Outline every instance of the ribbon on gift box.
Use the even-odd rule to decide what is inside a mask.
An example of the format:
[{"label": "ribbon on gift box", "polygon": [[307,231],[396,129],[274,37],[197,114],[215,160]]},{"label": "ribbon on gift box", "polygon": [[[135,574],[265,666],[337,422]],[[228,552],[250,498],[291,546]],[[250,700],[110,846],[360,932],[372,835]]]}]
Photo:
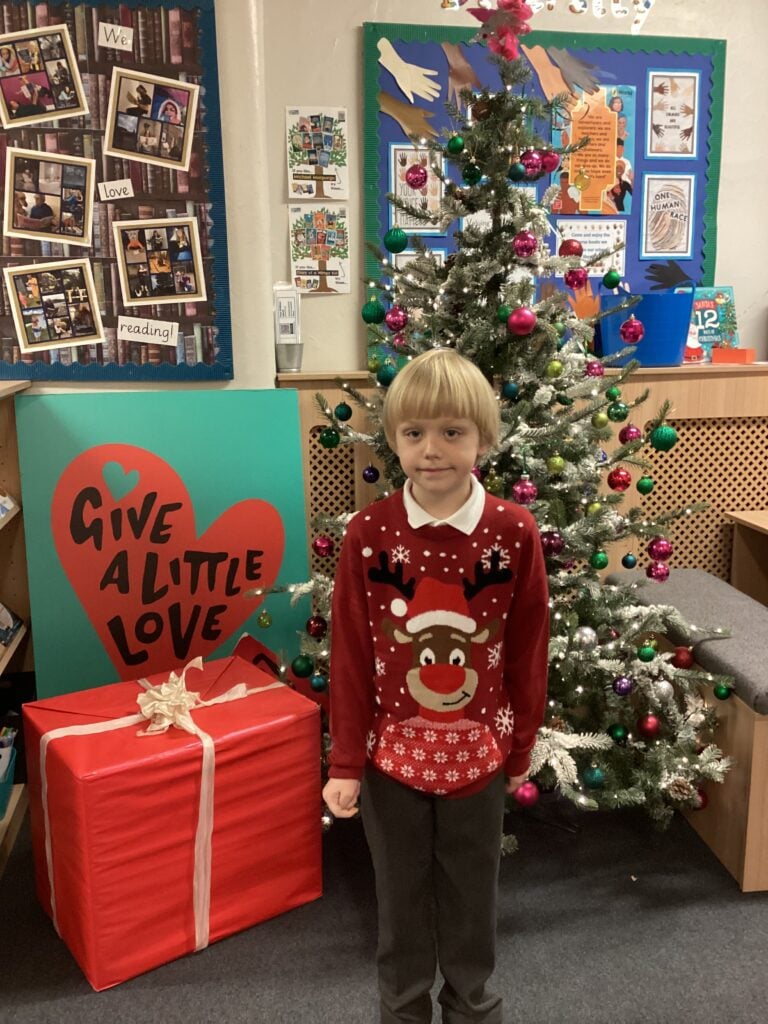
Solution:
[{"label": "ribbon on gift box", "polygon": [[186,689],[186,673],[191,669],[203,670],[203,659],[199,657],[187,663],[179,676],[172,670],[167,681],[155,687],[144,678],[137,681],[145,690],[137,696],[140,713],[106,721],[56,728],[42,735],[40,746],[41,799],[44,824],[46,861],[50,892],[52,919],[58,933],[53,867],[53,856],[48,804],[46,760],[48,747],[53,740],[64,737],[87,735],[117,730],[144,723],[149,718],[150,724],[138,735],[149,737],[166,732],[171,727],[178,728],[199,738],[202,746],[201,783],[195,843],[193,884],[193,900],[195,927],[195,952],[204,949],[209,943],[210,899],[215,763],[215,745],[212,737],[199,727],[192,717],[193,710],[241,699],[286,685],[278,681],[261,687],[249,688],[242,682],[211,700],[201,700],[200,694]]}]

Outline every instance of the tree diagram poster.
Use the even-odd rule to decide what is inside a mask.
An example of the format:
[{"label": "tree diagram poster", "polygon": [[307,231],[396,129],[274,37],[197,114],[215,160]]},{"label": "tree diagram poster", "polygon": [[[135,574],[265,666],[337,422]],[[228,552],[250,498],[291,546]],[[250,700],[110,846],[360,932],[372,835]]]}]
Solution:
[{"label": "tree diagram poster", "polygon": [[[182,391],[164,392],[23,395],[16,404],[38,695],[47,696],[170,670],[199,655],[206,658],[229,654],[243,632],[254,636],[276,654],[287,657],[307,616],[307,607],[291,607],[288,593],[251,596],[247,592],[308,578],[303,502],[295,500],[303,487],[296,391]],[[262,611],[272,618],[266,629]]]},{"label": "tree diagram poster", "polygon": [[350,268],[347,208],[343,206],[335,207],[313,204],[289,206],[289,237],[291,257],[291,279],[302,294],[337,294],[350,292]]},{"label": "tree diagram poster", "polygon": [[[3,197],[2,288],[0,295],[0,379],[91,381],[201,381],[233,378],[214,0],[127,0],[121,4],[78,0],[62,4],[0,1],[0,170]],[[13,268],[61,265],[63,275],[74,259],[84,259],[93,322],[101,325],[97,335],[77,322],[65,292],[48,293],[37,306],[18,305],[32,296],[7,286],[20,280]]]},{"label": "tree diagram poster", "polygon": [[286,135],[289,199],[318,199],[349,200],[349,173],[347,159],[347,109],[329,108],[289,107],[286,111]]}]

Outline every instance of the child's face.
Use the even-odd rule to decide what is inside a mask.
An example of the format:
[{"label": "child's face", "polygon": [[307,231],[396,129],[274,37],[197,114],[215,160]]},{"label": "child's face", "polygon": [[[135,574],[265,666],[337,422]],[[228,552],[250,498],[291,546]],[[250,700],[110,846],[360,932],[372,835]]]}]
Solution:
[{"label": "child's face", "polygon": [[487,451],[487,445],[481,444],[478,427],[472,420],[453,417],[405,420],[398,425],[395,434],[395,449],[404,472],[411,481],[415,500],[429,512],[432,506],[445,512],[447,506],[456,505],[447,515],[458,509],[469,496],[469,475],[479,456]]}]

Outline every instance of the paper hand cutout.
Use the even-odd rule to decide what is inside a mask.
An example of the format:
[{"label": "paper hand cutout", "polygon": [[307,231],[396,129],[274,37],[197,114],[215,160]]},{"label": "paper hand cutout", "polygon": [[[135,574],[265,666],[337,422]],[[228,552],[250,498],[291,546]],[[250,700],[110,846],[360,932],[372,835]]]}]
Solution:
[{"label": "paper hand cutout", "polygon": [[664,290],[693,283],[692,280],[679,263],[669,259],[666,263],[652,263],[646,270],[645,276],[647,281],[654,282],[651,286],[651,291]]},{"label": "paper hand cutout", "polygon": [[377,96],[381,112],[393,118],[400,126],[405,135],[409,138],[422,138],[427,136],[438,137],[438,131],[428,123],[433,114],[422,109],[399,101],[385,91],[380,91]]},{"label": "paper hand cutout", "polygon": [[460,94],[462,89],[471,87],[481,89],[481,84],[474,70],[464,54],[459,44],[454,44],[445,42],[441,44],[449,66],[448,97],[460,110],[462,106]]},{"label": "paper hand cutout", "polygon": [[432,81],[430,76],[437,76],[438,71],[407,63],[402,59],[388,39],[380,38],[377,43],[379,54],[379,63],[392,74],[398,86],[412,105],[414,101],[414,95],[431,102],[440,94],[441,87],[439,83]]},{"label": "paper hand cutout", "polygon": [[588,64],[568,51],[560,48],[550,47],[547,52],[552,61],[558,66],[566,83],[568,91],[572,92],[576,89],[580,89],[589,94],[597,93],[599,86],[599,80],[594,72],[599,72],[599,66],[592,64]]}]

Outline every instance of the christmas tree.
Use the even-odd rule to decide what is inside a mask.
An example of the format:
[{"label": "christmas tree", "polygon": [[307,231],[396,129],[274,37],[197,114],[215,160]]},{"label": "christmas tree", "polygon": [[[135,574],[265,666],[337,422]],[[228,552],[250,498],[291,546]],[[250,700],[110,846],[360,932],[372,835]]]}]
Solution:
[{"label": "christmas tree", "polygon": [[[456,251],[442,264],[423,242],[415,241],[416,257],[396,270],[391,257],[415,243],[396,225],[382,239],[381,274],[361,312],[369,331],[374,399],[344,383],[349,399],[332,408],[321,394],[317,401],[329,422],[318,440],[329,450],[341,443],[368,444],[381,471],[382,495],[405,482],[398,461],[387,445],[379,419],[384,395],[403,362],[431,346],[451,346],[478,365],[497,390],[501,407],[502,439],[477,471],[487,491],[529,507],[538,523],[549,574],[551,629],[548,715],[532,755],[531,778],[515,795],[520,805],[535,803],[541,789],[555,790],[585,809],[643,806],[659,825],[668,823],[675,809],[701,807],[704,781],[722,781],[729,764],[711,739],[716,717],[698,694],[701,682],[716,682],[716,693],[725,700],[729,683],[696,668],[689,648],[663,643],[670,626],[693,642],[718,634],[690,627],[663,599],[672,551],[671,526],[692,510],[672,510],[652,523],[640,504],[624,507],[633,479],[641,500],[654,486],[643,448],[671,453],[677,434],[665,421],[666,405],[641,428],[628,421],[633,408],[647,399],[644,394],[629,406],[621,400],[621,385],[637,364],[630,362],[614,375],[604,372],[611,360],[594,355],[595,324],[600,315],[590,299],[589,274],[579,241],[561,238],[552,252],[549,211],[560,189],[552,185],[538,202],[529,189],[519,187],[557,171],[579,147],[551,147],[551,126],[567,116],[568,96],[539,100],[526,88],[529,67],[517,57],[517,35],[526,28],[524,5],[518,0],[500,0],[495,20],[486,20],[482,35],[496,55],[502,89],[462,92],[460,102],[447,105],[454,128],[439,141],[412,140],[431,152],[433,170],[445,183],[439,218],[442,232],[456,221]],[[294,589],[295,597],[311,592],[314,608],[292,670],[321,692],[327,685],[332,631],[329,616],[332,579],[320,575]],[[608,564],[611,544],[648,552],[647,585],[659,587],[659,604],[641,605],[634,596],[635,581],[606,586],[600,575]],[[633,299],[627,292],[610,315],[623,318],[619,334],[628,345],[641,343],[645,328],[632,314]],[[326,519],[315,547],[330,552],[343,535],[344,519]],[[389,195],[390,202],[410,218],[433,224],[421,205]],[[409,185],[418,190],[428,173],[420,159],[405,170]],[[351,429],[352,402],[364,408],[371,428],[365,433]],[[620,273],[610,268],[601,279],[605,289],[617,289]],[[638,564],[638,556],[628,552],[621,561],[626,569]],[[500,565],[505,553],[490,551],[491,563]],[[611,256],[610,251],[595,255],[592,264]],[[560,273],[567,291],[552,284]]]}]

